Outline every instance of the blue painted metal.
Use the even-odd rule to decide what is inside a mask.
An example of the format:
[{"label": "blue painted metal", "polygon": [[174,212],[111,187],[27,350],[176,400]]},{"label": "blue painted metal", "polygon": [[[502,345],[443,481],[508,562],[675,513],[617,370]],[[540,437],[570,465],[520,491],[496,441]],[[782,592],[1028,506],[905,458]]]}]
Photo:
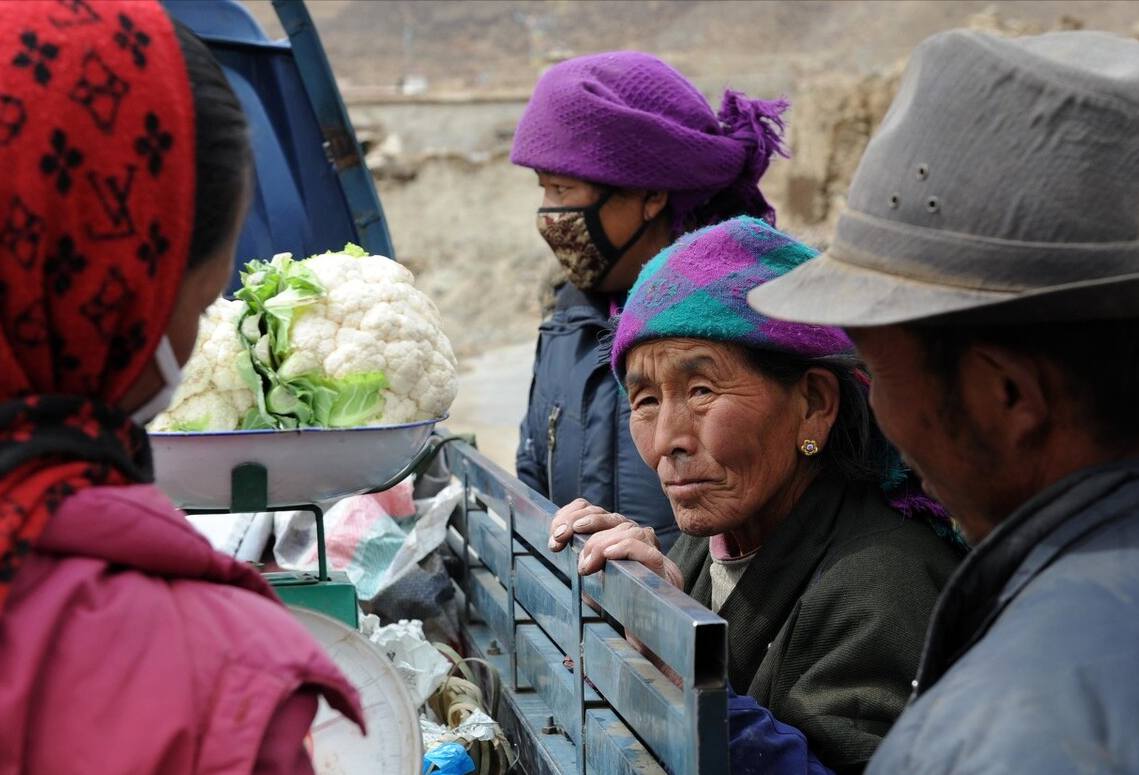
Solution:
[{"label": "blue painted metal", "polygon": [[600,603],[609,614],[678,672],[686,685],[697,686],[719,681],[727,669],[727,631],[726,622],[648,569],[638,563],[623,561],[609,564],[610,572],[585,578],[584,591]]},{"label": "blue painted metal", "polygon": [[717,687],[695,688],[685,692],[685,718],[694,720],[693,738],[695,745],[687,750],[682,765],[675,772],[728,772],[730,767],[728,752],[728,724],[726,683]]},{"label": "blue painted metal", "polygon": [[536,626],[528,625],[519,628],[516,634],[516,648],[520,673],[527,679],[527,683],[547,704],[567,736],[576,743],[581,738],[581,730],[577,725],[577,718],[586,703],[596,707],[602,700],[593,689],[585,687],[579,698],[576,678],[577,670],[568,668],[562,663],[563,654]]},{"label": "blue painted metal", "polygon": [[[579,744],[576,759],[577,771],[578,775],[585,775],[587,768],[587,757],[588,743],[586,738],[585,715],[585,673],[584,628],[583,615],[582,576],[576,570],[571,576],[571,614],[576,630],[576,645],[574,693],[574,700],[577,712],[574,721],[576,735],[570,735]],[[549,534],[548,524],[545,534]]]},{"label": "blue painted metal", "polygon": [[[519,742],[517,749],[520,770],[531,775],[568,775],[576,760],[576,747],[556,722],[556,711],[536,692],[526,688],[504,694],[505,711],[499,715],[509,739]],[[591,706],[586,712],[587,736],[592,742],[588,753],[589,771],[609,775],[665,775],[666,771],[619,717],[608,708]],[[473,622],[466,625],[465,632],[472,655],[486,659],[503,674],[508,668],[508,661],[504,655],[492,653],[492,643],[497,644],[497,637],[481,623]],[[548,726],[551,716],[555,718],[555,724]]]},{"label": "blue painted metal", "polygon": [[494,522],[485,511],[471,511],[468,515],[469,542],[472,549],[478,556],[481,562],[498,578],[502,578],[510,573],[510,554],[505,543],[506,533],[502,527]]},{"label": "blue painted metal", "polygon": [[[501,719],[516,741],[525,770],[536,775],[578,773],[720,773],[728,770],[726,707],[726,623],[639,565],[625,562],[611,563],[600,573],[584,578],[577,575],[574,551],[549,552],[546,538],[555,507],[467,444],[451,448],[448,461],[465,483],[467,507],[448,543],[467,552],[472,571],[461,590],[470,607],[464,631],[474,652],[485,647],[486,633],[493,632],[504,671],[517,671],[517,683],[506,695],[510,718]],[[626,640],[624,631],[637,635],[682,678],[679,688]],[[582,603],[584,593],[602,607],[602,618]],[[575,743],[567,750],[564,744],[550,745],[554,737]],[[559,729],[565,736],[542,733],[542,729]],[[572,668],[561,663],[568,654]]]},{"label": "blue painted metal", "polygon": [[231,292],[240,285],[238,270],[251,258],[267,259],[279,251],[301,257],[342,247],[347,241],[355,242],[372,253],[395,257],[383,211],[319,39],[302,0],[275,0],[273,4],[290,39],[271,41],[248,11],[235,0],[162,0],[169,13],[199,35],[214,54],[238,96],[249,119],[255,166],[255,188],[251,206],[239,238],[235,271],[227,290]]},{"label": "blue painted metal", "polygon": [[[591,710],[586,711],[587,737],[591,744],[588,754],[589,771],[609,775],[666,775],[666,771],[643,745],[619,716],[610,710]],[[725,768],[720,770],[706,770],[710,772],[725,774],[729,771]],[[676,770],[676,773],[695,772],[691,770]]]},{"label": "blue painted metal", "polygon": [[484,569],[472,568],[469,587],[465,591],[471,604],[475,606],[480,616],[497,636],[503,653],[508,654],[512,653],[516,646],[514,630],[511,625],[511,618],[508,611],[511,601],[500,584],[496,584],[492,576]]},{"label": "blue painted metal", "polygon": [[323,48],[303,0],[272,0],[273,6],[292,44],[302,80],[328,145],[329,154],[351,211],[361,246],[394,258],[390,236],[371,175],[364,162],[364,154],[353,129]]},{"label": "blue painted metal", "polygon": [[[529,557],[520,559],[517,565],[517,599],[522,606],[544,630],[564,654],[576,651],[580,636],[572,610],[571,599],[564,581],[554,574],[536,558]],[[586,621],[599,621],[596,617],[590,616]]]},{"label": "blue painted metal", "polygon": [[609,701],[613,708],[674,771],[684,771],[676,765],[684,760],[686,751],[684,736],[676,733],[686,722],[683,692],[664,677],[658,668],[609,627],[591,627],[586,630],[583,642],[583,650],[590,680]]}]

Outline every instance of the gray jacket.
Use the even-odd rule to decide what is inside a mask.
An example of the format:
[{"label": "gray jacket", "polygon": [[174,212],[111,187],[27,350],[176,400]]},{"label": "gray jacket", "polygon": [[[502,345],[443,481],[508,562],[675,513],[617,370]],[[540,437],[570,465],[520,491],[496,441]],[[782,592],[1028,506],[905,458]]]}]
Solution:
[{"label": "gray jacket", "polygon": [[913,698],[869,764],[867,775],[970,775],[974,773],[1031,773],[1035,775],[1082,773],[1139,773],[1139,460],[1128,460],[1076,472],[1028,501],[969,555],[943,593],[932,620]]}]

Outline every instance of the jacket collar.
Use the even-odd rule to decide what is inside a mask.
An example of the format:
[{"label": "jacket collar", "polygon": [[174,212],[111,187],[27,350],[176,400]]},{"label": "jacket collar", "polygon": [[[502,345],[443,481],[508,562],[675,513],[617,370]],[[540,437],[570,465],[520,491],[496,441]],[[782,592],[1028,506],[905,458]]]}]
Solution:
[{"label": "jacket collar", "polygon": [[624,305],[627,297],[626,291],[615,295],[583,291],[567,281],[562,284],[557,288],[555,306],[555,310],[566,310],[577,307],[589,307],[600,317],[607,321],[610,317],[611,307],[615,304],[619,307]]},{"label": "jacket collar", "polygon": [[968,554],[943,591],[933,614],[914,690],[914,698],[928,689],[970,648],[982,637],[1008,603],[1057,556],[1083,535],[1131,511],[1139,500],[1139,460],[1131,458],[1076,471],[1029,499]]},{"label": "jacket collar", "polygon": [[[729,632],[729,660],[731,685],[738,687],[748,687],[766,654],[766,647],[776,636],[801,596],[825,561],[826,556],[833,547],[834,525],[843,502],[847,485],[828,476],[818,476],[807,489],[799,501],[776,530],[757,552],[740,580],[721,608],[719,615],[734,623]],[[706,607],[711,603],[711,578],[705,567],[713,561],[707,552],[703,573],[698,566],[695,570],[698,575],[690,595]],[[763,594],[754,594],[754,590],[763,590]]]}]

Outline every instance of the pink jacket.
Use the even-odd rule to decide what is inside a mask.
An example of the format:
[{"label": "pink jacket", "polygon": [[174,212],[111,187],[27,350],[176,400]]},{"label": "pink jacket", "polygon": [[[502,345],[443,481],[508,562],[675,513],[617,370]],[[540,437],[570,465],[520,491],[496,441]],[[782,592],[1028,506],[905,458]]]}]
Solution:
[{"label": "pink jacket", "polygon": [[105,773],[181,775],[190,773],[313,772],[302,747],[321,692],[334,707],[363,725],[357,694],[320,647],[280,602],[255,570],[213,550],[160,491],[149,485],[98,487],[80,491],[59,508],[16,578],[0,622],[0,775]]}]

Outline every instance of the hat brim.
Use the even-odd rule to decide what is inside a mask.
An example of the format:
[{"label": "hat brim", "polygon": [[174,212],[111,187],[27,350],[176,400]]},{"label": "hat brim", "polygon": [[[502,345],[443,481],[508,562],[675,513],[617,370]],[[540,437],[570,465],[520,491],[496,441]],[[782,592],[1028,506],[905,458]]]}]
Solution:
[{"label": "hat brim", "polygon": [[1027,323],[1067,320],[1117,319],[1139,317],[1139,274],[1074,283],[1028,292],[989,291],[925,282],[852,264],[828,251],[785,274],[751,290],[747,297],[750,307],[767,316],[799,322],[848,328],[880,326],[911,322],[996,324]]}]

